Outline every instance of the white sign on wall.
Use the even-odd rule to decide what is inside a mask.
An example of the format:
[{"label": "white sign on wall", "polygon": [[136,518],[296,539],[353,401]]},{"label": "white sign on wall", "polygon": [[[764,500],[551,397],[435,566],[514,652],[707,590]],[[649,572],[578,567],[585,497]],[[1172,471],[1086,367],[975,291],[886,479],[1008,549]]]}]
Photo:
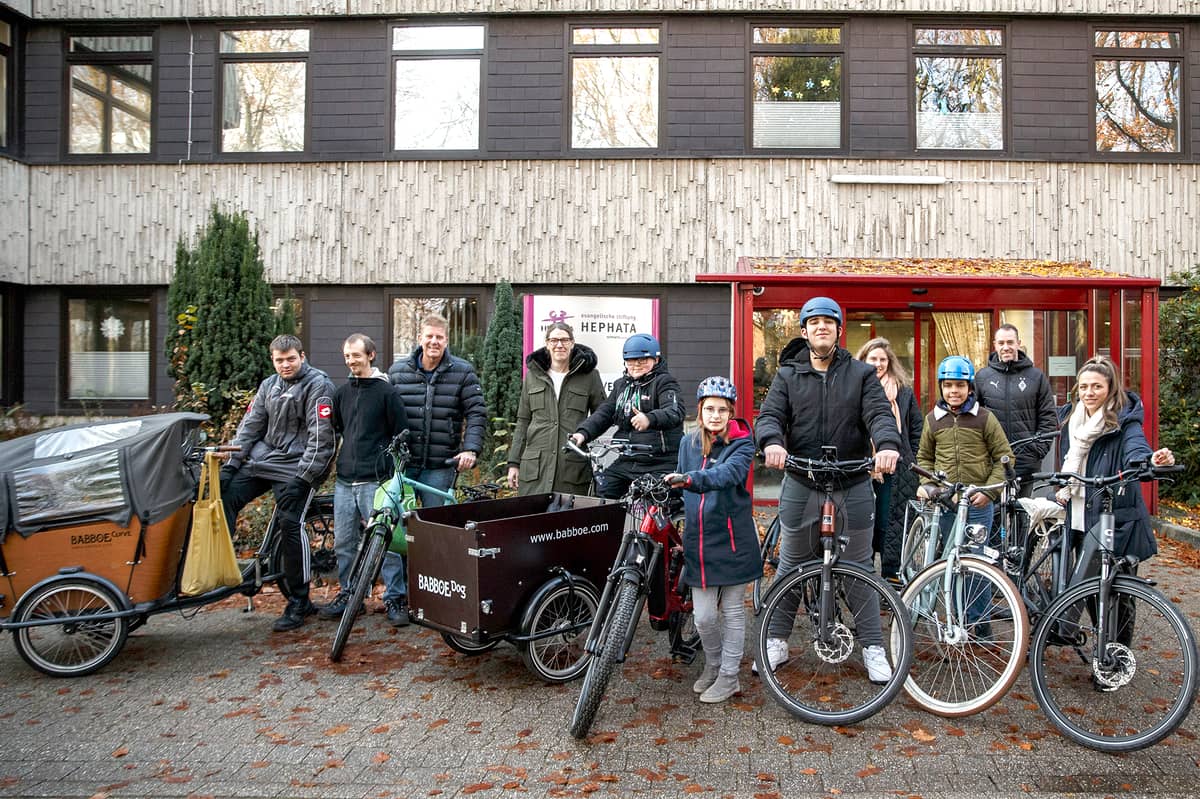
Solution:
[{"label": "white sign on wall", "polygon": [[576,343],[585,345],[597,352],[598,368],[606,391],[611,390],[612,384],[624,371],[622,348],[625,341],[630,335],[640,332],[658,336],[658,299],[599,296],[527,295],[524,299],[524,355],[544,346],[546,329],[555,322],[565,322],[574,329]]}]

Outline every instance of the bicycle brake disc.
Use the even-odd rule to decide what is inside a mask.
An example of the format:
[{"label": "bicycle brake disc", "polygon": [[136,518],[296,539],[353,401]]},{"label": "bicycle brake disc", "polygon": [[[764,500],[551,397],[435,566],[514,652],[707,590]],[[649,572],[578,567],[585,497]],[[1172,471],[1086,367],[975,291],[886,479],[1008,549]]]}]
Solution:
[{"label": "bicycle brake disc", "polygon": [[846,625],[840,622],[835,622],[830,629],[827,642],[819,639],[813,641],[814,650],[825,663],[843,663],[851,654],[854,647],[854,634]]},{"label": "bicycle brake disc", "polygon": [[1109,643],[1107,647],[1108,665],[1102,664],[1099,658],[1094,658],[1092,662],[1092,668],[1095,681],[1099,686],[1114,690],[1122,687],[1131,682],[1136,672],[1136,660],[1131,648],[1119,643]]}]

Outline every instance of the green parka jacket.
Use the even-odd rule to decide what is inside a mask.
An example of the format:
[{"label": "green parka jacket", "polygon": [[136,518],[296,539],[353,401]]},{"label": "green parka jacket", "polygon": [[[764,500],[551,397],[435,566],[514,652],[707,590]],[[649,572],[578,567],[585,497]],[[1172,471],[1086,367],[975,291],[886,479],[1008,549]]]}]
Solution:
[{"label": "green parka jacket", "polygon": [[590,347],[576,343],[572,351],[567,375],[556,401],[552,379],[549,375],[550,355],[544,346],[526,357],[527,372],[523,382],[516,426],[508,456],[508,465],[519,467],[519,495],[555,492],[587,494],[592,482],[591,470],[586,461],[573,453],[562,453],[563,442],[606,398],[600,375],[596,370],[597,356]]}]

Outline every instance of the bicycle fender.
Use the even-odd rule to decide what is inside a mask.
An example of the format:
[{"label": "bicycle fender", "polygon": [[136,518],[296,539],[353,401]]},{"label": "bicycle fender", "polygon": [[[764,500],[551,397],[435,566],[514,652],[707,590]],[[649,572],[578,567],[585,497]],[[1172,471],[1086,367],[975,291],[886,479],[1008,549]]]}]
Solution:
[{"label": "bicycle fender", "polygon": [[588,580],[564,570],[538,587],[522,607],[518,629],[521,635],[529,635],[532,623],[533,612],[546,596],[565,584],[572,593],[580,586],[585,584],[593,590],[598,598],[600,593]]},{"label": "bicycle fender", "polygon": [[80,579],[89,581],[102,586],[111,591],[118,599],[122,606],[121,610],[133,610],[133,605],[126,593],[110,580],[101,576],[86,571],[79,567],[67,567],[61,569],[55,574],[41,580],[29,588],[16,603],[13,610],[14,616],[32,594],[46,585],[70,579]]}]

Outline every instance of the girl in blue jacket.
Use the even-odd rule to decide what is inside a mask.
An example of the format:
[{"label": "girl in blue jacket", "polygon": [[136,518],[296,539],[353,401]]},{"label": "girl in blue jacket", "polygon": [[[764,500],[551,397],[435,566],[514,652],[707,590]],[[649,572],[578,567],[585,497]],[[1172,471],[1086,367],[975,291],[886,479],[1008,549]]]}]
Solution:
[{"label": "girl in blue jacket", "polygon": [[683,488],[686,520],[683,538],[687,580],[692,587],[694,619],[705,653],[705,668],[693,687],[703,703],[723,702],[740,691],[739,674],[745,638],[745,595],[747,586],[761,574],[758,538],[752,515],[752,502],[747,486],[754,446],[749,424],[733,417],[736,387],[725,377],[710,377],[700,382],[697,392],[700,429],[685,438],[679,448],[678,471],[663,478],[673,486]]}]

